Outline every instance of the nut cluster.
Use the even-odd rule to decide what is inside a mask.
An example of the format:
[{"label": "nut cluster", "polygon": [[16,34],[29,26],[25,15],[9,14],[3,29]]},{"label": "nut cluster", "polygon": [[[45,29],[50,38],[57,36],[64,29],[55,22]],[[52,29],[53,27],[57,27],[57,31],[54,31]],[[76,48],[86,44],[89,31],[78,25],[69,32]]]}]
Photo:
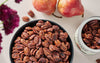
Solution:
[{"label": "nut cluster", "polygon": [[82,31],[82,38],[85,44],[89,47],[93,49],[100,49],[100,21],[98,20],[94,20],[89,22],[84,26],[84,27]]},{"label": "nut cluster", "polygon": [[69,63],[69,58],[71,54],[70,50],[69,52],[70,47],[70,43],[67,41],[68,35],[66,32],[62,32],[64,31],[60,29],[59,26],[55,25],[53,25],[49,22],[47,21],[45,22],[41,20],[39,20],[36,24],[36,26],[32,27],[26,27],[24,31],[22,32],[21,36],[17,37],[17,39],[13,42],[15,43],[12,51],[12,58],[13,58],[15,63]]}]

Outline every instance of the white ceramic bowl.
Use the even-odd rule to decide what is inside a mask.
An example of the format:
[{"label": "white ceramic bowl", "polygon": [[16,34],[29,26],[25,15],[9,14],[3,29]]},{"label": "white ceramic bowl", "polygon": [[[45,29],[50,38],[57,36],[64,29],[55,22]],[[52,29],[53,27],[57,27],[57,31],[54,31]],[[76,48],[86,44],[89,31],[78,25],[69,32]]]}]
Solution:
[{"label": "white ceramic bowl", "polygon": [[86,24],[91,21],[94,20],[100,20],[100,16],[93,16],[95,17],[91,17],[83,21],[81,25],[80,25],[76,31],[75,36],[75,40],[76,44],[81,51],[87,54],[91,55],[92,53],[92,55],[98,53],[100,53],[100,49],[94,49],[90,48],[84,43],[82,39],[82,35],[80,34],[82,34],[82,30],[85,25]]}]

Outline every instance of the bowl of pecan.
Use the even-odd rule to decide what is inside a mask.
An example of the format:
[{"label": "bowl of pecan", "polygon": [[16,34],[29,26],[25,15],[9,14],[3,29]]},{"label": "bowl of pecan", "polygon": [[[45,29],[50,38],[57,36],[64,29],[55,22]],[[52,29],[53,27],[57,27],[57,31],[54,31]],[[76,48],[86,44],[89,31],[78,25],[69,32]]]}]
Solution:
[{"label": "bowl of pecan", "polygon": [[77,45],[81,51],[87,54],[91,54],[89,55],[93,54],[100,53],[100,17],[98,16],[94,16],[96,17],[91,17],[88,19],[84,21],[83,22],[79,27],[76,32],[75,35],[75,40]]},{"label": "bowl of pecan", "polygon": [[29,22],[24,25],[17,31],[12,39],[10,49],[10,57],[11,63],[72,63],[73,55],[73,46],[70,38],[67,32],[59,25],[58,24],[48,20],[43,20],[44,19],[40,20],[37,20]]}]

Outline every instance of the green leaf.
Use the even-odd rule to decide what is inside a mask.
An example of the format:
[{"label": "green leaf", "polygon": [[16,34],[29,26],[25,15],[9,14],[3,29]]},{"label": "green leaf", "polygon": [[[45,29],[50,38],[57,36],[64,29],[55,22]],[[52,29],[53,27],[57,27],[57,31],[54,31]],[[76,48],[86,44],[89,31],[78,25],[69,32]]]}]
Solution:
[{"label": "green leaf", "polygon": [[8,1],[9,0],[6,0],[0,4],[0,6]]}]

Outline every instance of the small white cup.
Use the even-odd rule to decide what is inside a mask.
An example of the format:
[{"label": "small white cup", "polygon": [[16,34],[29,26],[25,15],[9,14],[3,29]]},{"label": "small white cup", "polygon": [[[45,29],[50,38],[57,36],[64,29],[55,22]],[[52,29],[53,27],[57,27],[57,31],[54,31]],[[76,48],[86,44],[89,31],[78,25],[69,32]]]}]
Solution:
[{"label": "small white cup", "polygon": [[85,25],[86,24],[91,21],[94,20],[100,20],[100,16],[93,16],[95,17],[91,17],[86,20],[83,21],[81,25],[80,25],[76,31],[75,36],[75,40],[76,44],[80,50],[86,54],[91,55],[98,53],[100,53],[100,49],[94,49],[90,48],[84,43],[82,39],[82,35],[80,34],[82,34],[82,30]]}]

